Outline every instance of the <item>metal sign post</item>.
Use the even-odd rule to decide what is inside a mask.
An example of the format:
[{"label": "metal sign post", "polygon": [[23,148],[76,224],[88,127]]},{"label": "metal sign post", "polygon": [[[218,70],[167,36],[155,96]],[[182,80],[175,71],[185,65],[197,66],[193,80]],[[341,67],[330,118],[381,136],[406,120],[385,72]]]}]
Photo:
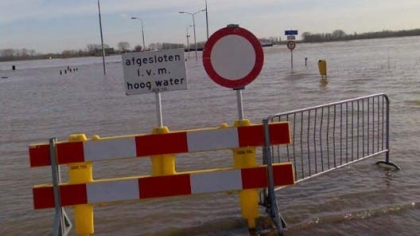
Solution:
[{"label": "metal sign post", "polygon": [[293,72],[293,50],[295,49],[296,45],[295,41],[288,41],[287,44],[287,46],[291,53],[291,69]]},{"label": "metal sign post", "polygon": [[244,118],[243,104],[242,95],[242,90],[245,88],[240,88],[236,89],[233,90],[236,90],[237,100],[238,112],[238,116],[239,120],[243,120]]},{"label": "metal sign post", "polygon": [[156,103],[156,111],[158,123],[158,127],[163,127],[163,122],[162,109],[161,94],[158,90],[156,93],[155,91]]},{"label": "metal sign post", "polygon": [[291,50],[291,69],[293,72],[293,50]]},{"label": "metal sign post", "polygon": [[287,47],[291,52],[291,69],[293,73],[293,51],[295,48],[296,47],[295,36],[298,35],[298,30],[285,30],[285,35],[287,36],[287,40],[290,40],[287,43]]}]

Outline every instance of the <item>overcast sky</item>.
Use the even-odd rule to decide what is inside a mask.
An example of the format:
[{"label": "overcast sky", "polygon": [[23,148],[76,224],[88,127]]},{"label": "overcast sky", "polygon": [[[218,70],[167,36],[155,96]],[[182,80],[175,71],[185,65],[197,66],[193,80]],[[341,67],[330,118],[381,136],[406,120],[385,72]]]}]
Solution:
[{"label": "overcast sky", "polygon": [[[316,33],[331,32],[336,29],[341,29],[348,33],[361,33],[371,31],[394,30],[420,28],[420,0],[207,0],[210,35],[214,32],[230,23],[236,23],[254,33],[258,38],[274,36],[284,38],[284,30],[293,29],[299,30],[299,34],[306,32]],[[100,36],[98,15],[97,0],[0,0],[0,49],[12,48],[17,49],[27,48],[43,53],[70,50],[86,49],[87,44],[100,44]],[[205,0],[100,0],[101,6],[104,43],[116,48],[118,43],[122,41],[129,42],[132,47],[142,44],[141,24],[140,20],[131,20],[132,15],[141,18],[143,22],[146,45],[158,42],[186,43],[187,26],[192,25],[192,16],[187,14],[179,14],[179,11],[196,12],[205,8]],[[204,41],[206,37],[206,21],[205,12],[199,12],[195,17],[197,41]],[[189,32],[192,36],[193,29],[189,28]]]}]

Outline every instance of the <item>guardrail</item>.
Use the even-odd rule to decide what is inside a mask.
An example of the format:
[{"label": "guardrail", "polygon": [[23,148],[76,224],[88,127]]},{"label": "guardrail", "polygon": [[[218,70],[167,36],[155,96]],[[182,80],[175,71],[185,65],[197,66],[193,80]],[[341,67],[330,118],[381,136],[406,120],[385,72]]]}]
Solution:
[{"label": "guardrail", "polygon": [[[384,164],[392,168],[401,169],[389,161],[389,128],[390,124],[389,113],[389,98],[384,94],[375,94],[367,96],[321,105],[273,115],[263,121],[266,127],[272,122],[288,121],[290,124],[292,140],[291,144],[284,146],[270,146],[268,142],[264,148],[264,157],[263,162],[269,166],[273,163],[289,162],[293,163],[296,183],[315,177],[328,172],[360,161],[370,157],[385,154],[385,160],[377,162],[377,164]],[[282,235],[282,228],[287,226],[278,211],[275,199],[274,187],[271,183],[268,189],[261,192],[260,199],[260,204],[266,206],[271,213],[273,219],[277,219],[276,224],[279,235]],[[266,135],[271,135],[271,131],[266,128]]]}]

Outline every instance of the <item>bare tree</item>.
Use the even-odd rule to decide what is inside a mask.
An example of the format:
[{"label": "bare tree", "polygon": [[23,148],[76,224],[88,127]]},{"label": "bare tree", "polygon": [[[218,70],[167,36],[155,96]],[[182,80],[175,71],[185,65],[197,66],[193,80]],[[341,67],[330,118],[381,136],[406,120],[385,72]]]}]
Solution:
[{"label": "bare tree", "polygon": [[119,41],[118,46],[119,51],[124,52],[129,51],[130,49],[130,44],[127,42],[120,42]]},{"label": "bare tree", "polygon": [[2,57],[11,58],[15,56],[16,54],[16,50],[12,49],[4,49],[2,50],[1,51],[1,55]]},{"label": "bare tree", "polygon": [[138,52],[142,51],[142,46],[141,45],[137,45],[134,47],[134,51]]},{"label": "bare tree", "polygon": [[345,35],[346,37],[346,33],[342,30],[338,29],[339,30],[334,30],[332,34],[332,37],[335,39],[340,39],[344,37]]},{"label": "bare tree", "polygon": [[153,43],[149,44],[148,48],[151,50],[156,50],[157,48],[157,47],[156,43]]},{"label": "bare tree", "polygon": [[[97,54],[98,53],[102,51],[102,47],[101,44],[88,44],[87,46],[87,50],[88,54],[92,56]],[[105,51],[106,50],[110,48],[108,44],[104,44]]]}]

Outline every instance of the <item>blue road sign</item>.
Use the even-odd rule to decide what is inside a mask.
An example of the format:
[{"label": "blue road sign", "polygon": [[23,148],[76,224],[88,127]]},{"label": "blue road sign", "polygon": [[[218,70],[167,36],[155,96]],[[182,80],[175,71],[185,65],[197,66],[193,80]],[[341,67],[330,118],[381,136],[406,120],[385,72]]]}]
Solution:
[{"label": "blue road sign", "polygon": [[285,30],[285,35],[298,35],[298,30]]}]

